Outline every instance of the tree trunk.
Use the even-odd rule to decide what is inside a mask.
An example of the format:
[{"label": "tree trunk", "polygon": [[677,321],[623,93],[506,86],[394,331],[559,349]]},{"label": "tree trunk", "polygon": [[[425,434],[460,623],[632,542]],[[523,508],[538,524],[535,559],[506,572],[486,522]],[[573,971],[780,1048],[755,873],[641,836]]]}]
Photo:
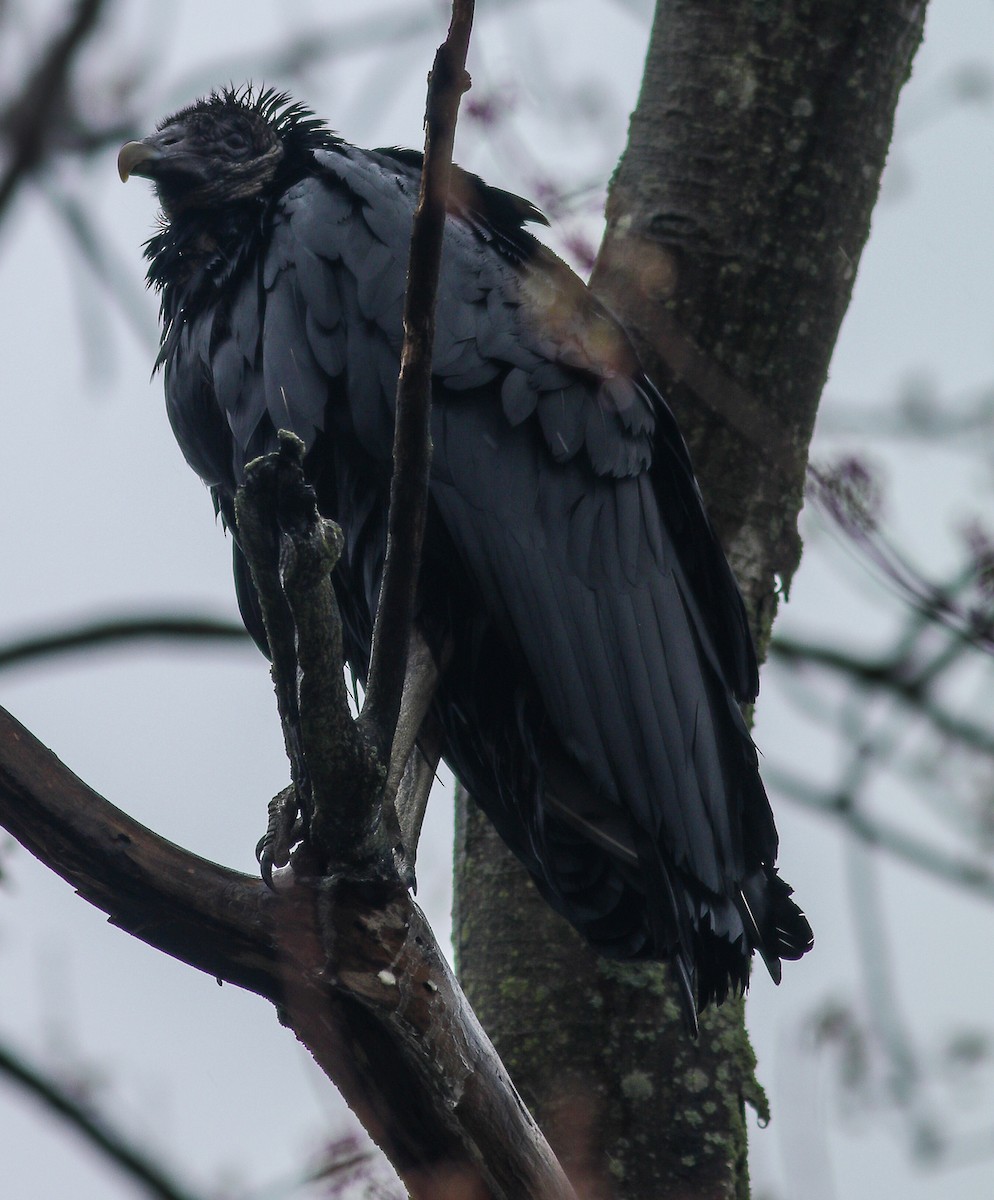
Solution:
[{"label": "tree trunk", "polygon": [[[816,408],[869,226],[892,129],[897,98],[921,38],[926,3],[796,0],[792,3],[659,0],[630,141],[610,189],[605,239],[591,285],[634,333],[650,374],[662,385],[689,442],[703,491],[745,594],[759,646],[764,651],[780,591],[788,586],[801,556],[797,523]],[[583,1198],[726,1200],[748,1196],[744,1104],[766,1115],[739,1002],[705,1014],[698,1043],[688,1041],[663,968],[624,968],[596,959],[543,903],[480,813],[459,797],[456,836],[455,934],[460,978],[472,1004]]]}]

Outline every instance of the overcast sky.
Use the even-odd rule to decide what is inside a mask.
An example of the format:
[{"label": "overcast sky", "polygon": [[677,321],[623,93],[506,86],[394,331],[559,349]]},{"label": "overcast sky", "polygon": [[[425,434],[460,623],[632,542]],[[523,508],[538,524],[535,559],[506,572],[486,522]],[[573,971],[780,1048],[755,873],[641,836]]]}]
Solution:
[{"label": "overcast sky", "polygon": [[[235,616],[228,544],[213,520],[209,498],[176,449],[162,409],[161,380],[148,378],[155,351],[155,300],[142,290],[141,244],[154,227],[155,202],[142,180],[121,187],[111,153],[23,193],[0,230],[4,447],[0,533],[0,639],[98,614],[165,609]],[[21,850],[5,850],[0,898],[0,1036],[78,1078],[120,1125],[206,1193],[269,1197],[294,1180],[319,1142],[351,1126],[342,1104],[266,1003],[206,978],[124,936]],[[975,81],[994,69],[994,4],[989,0],[933,0],[927,38],[901,105],[896,146],[832,369],[817,453],[859,449],[880,464],[888,484],[887,520],[904,547],[930,571],[952,562],[951,528],[973,509],[991,509],[990,462],[976,452],[840,433],[832,415],[886,408],[903,389],[935,390],[956,406],[994,380],[994,110]],[[787,967],[779,990],[757,973],[748,1015],[775,1118],[768,1130],[751,1129],[757,1199],[850,1200],[897,1194],[908,1200],[989,1200],[994,1179],[994,1088],[989,1070],[966,1092],[920,1092],[910,1122],[888,1109],[844,1098],[829,1061],[810,1053],[811,1016],[833,1000],[866,1015],[866,981],[852,922],[853,878],[866,866],[834,826],[780,802],[781,861],[816,929],[816,952]],[[168,838],[216,860],[251,872],[268,801],[288,775],[265,662],[248,645],[214,650],[132,649],[75,658],[0,677],[0,701],[95,789]],[[513,119],[494,128],[463,124],[458,158],[499,185],[534,196],[550,181],[583,191],[556,237],[599,239],[585,189],[605,182],[623,145],[647,36],[648,4],[581,0],[499,4],[482,2],[471,60],[476,92],[513,104]],[[373,7],[338,3],[178,3],[165,15],[151,0],[136,0],[94,40],[77,80],[90,111],[113,113],[109,69],[141,79],[146,126],[211,86],[251,76],[280,84],[271,49],[290,30],[355,29]],[[956,1028],[992,1033],[994,914],[906,866],[884,859],[876,871],[902,1020],[927,1060]],[[446,22],[441,14],[419,34],[382,47],[342,54],[311,67],[297,92],[348,139],[364,144],[420,144],[424,77]],[[24,1199],[114,1200],[135,1195],[99,1159],[0,1080],[0,1141],[5,1191]],[[867,646],[894,627],[896,608],[872,573],[815,518],[805,523],[809,547],[781,628]],[[804,715],[796,690],[768,671],[755,734],[767,761],[831,781],[839,742]],[[449,925],[450,798],[437,789],[421,854],[419,897],[441,939]],[[61,193],[70,195],[96,225],[131,293],[121,304],[86,269],[58,212]],[[912,1161],[909,1128],[936,1116],[992,1152],[931,1173]],[[33,3],[20,21],[21,43],[0,48],[13,79],[62,6]],[[950,836],[939,816],[884,788],[874,802],[938,845]],[[401,18],[443,7],[383,4],[382,32],[398,33]],[[873,1062],[873,1086],[885,1095],[893,1064]]]}]

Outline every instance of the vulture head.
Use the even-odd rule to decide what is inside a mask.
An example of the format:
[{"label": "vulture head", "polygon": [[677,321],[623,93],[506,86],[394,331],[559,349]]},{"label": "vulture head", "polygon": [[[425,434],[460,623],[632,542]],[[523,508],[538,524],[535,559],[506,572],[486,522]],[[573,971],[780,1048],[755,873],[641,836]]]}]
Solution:
[{"label": "vulture head", "polygon": [[249,89],[226,89],[196,102],[162,121],[154,134],[144,139],[125,143],[118,156],[118,170],[124,182],[133,174],[152,179],[166,218],[172,220],[190,211],[210,212],[253,201],[269,193],[276,181],[301,166],[301,159],[313,148],[333,138],[303,105],[292,103],[286,94],[267,89],[256,94]]}]

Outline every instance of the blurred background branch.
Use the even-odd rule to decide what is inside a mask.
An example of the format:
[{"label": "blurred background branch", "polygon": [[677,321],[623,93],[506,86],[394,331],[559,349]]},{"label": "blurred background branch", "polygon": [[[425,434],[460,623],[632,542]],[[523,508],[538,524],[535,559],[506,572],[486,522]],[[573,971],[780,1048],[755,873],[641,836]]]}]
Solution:
[{"label": "blurred background branch", "polygon": [[92,1145],[104,1159],[124,1173],[142,1193],[164,1200],[205,1200],[175,1180],[172,1168],[166,1169],[136,1145],[101,1112],[92,1096],[88,1096],[85,1088],[29,1062],[21,1053],[0,1042],[0,1074],[12,1081]]},{"label": "blurred background branch", "polygon": [[38,661],[85,650],[104,649],[137,643],[168,643],[173,641],[231,643],[247,647],[251,644],[243,625],[234,621],[206,616],[149,613],[100,618],[78,622],[68,622],[56,629],[0,642],[0,670],[32,665]]}]

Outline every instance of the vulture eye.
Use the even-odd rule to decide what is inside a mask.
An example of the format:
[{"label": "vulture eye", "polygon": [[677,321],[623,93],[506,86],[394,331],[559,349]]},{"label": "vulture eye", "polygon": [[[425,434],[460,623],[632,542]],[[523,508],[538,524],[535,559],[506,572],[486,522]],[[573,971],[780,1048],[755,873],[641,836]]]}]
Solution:
[{"label": "vulture eye", "polygon": [[243,133],[239,131],[231,131],[225,135],[222,144],[222,148],[226,153],[232,157],[239,158],[244,157],[249,152],[250,144],[248,137]]}]

